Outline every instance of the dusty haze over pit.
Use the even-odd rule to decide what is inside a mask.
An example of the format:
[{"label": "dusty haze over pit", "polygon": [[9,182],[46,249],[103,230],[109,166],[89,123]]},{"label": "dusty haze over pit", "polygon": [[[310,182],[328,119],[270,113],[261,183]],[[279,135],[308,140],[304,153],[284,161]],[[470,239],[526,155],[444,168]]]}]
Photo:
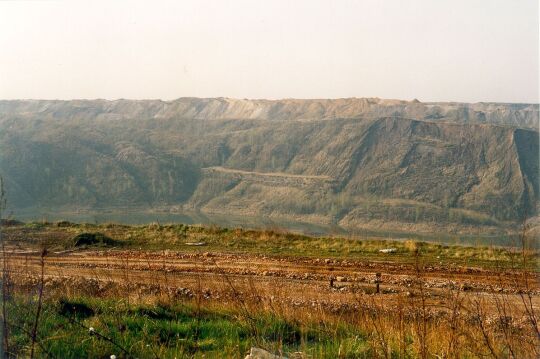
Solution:
[{"label": "dusty haze over pit", "polygon": [[428,101],[501,102],[538,103],[538,4],[536,0],[502,1],[457,0],[453,1],[412,0],[342,1],[311,1],[184,1],[180,3],[163,1],[97,2],[44,1],[40,2],[0,2],[0,99],[35,99],[120,98],[169,100],[183,96],[249,98],[318,98],[373,97]]},{"label": "dusty haze over pit", "polygon": [[16,213],[116,211],[130,209],[178,213],[185,211],[250,218],[292,219],[298,221],[349,228],[386,229],[420,232],[449,231],[467,233],[494,233],[520,222],[524,215],[536,217],[540,190],[538,176],[538,105],[483,103],[427,103],[369,98],[332,100],[244,100],[220,98],[182,98],[168,102],[156,100],[0,101],[0,172],[5,176],[9,208]]}]

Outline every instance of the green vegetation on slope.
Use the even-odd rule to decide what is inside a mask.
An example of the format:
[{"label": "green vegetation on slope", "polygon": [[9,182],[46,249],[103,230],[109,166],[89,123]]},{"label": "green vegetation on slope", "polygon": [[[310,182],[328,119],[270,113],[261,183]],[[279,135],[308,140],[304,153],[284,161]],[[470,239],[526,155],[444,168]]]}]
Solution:
[{"label": "green vegetation on slope", "polygon": [[[7,238],[15,241],[20,237],[27,244],[56,250],[71,249],[74,245],[74,239],[89,233],[103,233],[110,241],[109,248],[140,249],[161,251],[167,249],[185,252],[219,252],[240,254],[245,253],[250,254],[312,258],[336,258],[358,260],[373,260],[400,263],[413,263],[415,259],[414,252],[419,250],[426,264],[451,266],[510,267],[519,265],[522,253],[520,249],[509,249],[500,247],[447,245],[409,240],[403,241],[387,240],[378,238],[360,239],[351,239],[335,237],[313,237],[279,231],[234,229],[177,224],[161,225],[156,223],[143,226],[131,226],[115,224],[79,224],[60,222],[61,226],[54,224],[31,223],[4,228]],[[526,242],[527,254],[534,257],[536,253],[535,242]],[[379,250],[393,248],[396,252],[385,254]],[[193,243],[201,243],[195,247]]]}]

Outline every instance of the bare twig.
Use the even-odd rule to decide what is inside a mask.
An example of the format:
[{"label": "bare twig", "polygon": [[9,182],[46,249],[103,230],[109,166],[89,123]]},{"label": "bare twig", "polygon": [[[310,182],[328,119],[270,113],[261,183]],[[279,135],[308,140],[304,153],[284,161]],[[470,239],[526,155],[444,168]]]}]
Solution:
[{"label": "bare twig", "polygon": [[31,349],[30,358],[32,359],[34,356],[34,349],[36,341],[38,325],[42,308],[43,299],[44,279],[45,258],[47,251],[44,247],[41,253],[40,264],[41,271],[39,287],[38,292],[38,300],[36,313],[33,328],[31,334]]},{"label": "bare twig", "polygon": [[79,326],[87,331],[91,334],[112,344],[119,349],[125,354],[127,358],[131,358],[133,357],[131,353],[125,348],[116,342],[112,339],[96,331],[94,328],[88,327],[75,319],[75,318],[70,316],[64,315],[65,319],[66,317],[70,323],[75,324]]},{"label": "bare twig", "polygon": [[[7,312],[7,292],[9,277],[7,259],[8,261],[5,245],[5,240],[2,235],[1,226],[1,222],[0,225],[0,239],[2,254],[3,265],[2,278],[2,285],[1,289],[2,293],[2,346],[1,351],[2,357],[6,357],[6,356],[9,351],[9,334]],[[6,202],[4,184],[4,180],[0,175],[0,222],[2,218],[2,213],[6,206]]]}]

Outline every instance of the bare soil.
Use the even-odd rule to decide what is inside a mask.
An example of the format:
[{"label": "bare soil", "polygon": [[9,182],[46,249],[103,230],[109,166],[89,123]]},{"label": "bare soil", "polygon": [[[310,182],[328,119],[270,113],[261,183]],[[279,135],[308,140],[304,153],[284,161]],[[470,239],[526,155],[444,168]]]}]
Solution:
[{"label": "bare soil", "polygon": [[[383,262],[343,260],[323,258],[295,258],[242,254],[216,253],[212,252],[184,253],[175,251],[97,250],[50,252],[45,256],[45,273],[49,289],[74,288],[84,289],[87,285],[100,288],[129,287],[132,295],[150,294],[166,289],[177,295],[193,296],[197,291],[202,291],[207,300],[226,300],[240,296],[251,297],[255,296],[263,300],[278,301],[299,306],[313,306],[320,305],[335,310],[357,306],[369,296],[370,300],[390,305],[401,295],[413,296],[421,288],[427,296],[432,309],[445,311],[447,295],[458,292],[469,298],[489,298],[495,293],[505,295],[506,300],[518,306],[522,299],[522,295],[527,289],[532,295],[534,307],[540,308],[540,291],[537,274],[532,273],[527,285],[523,281],[523,275],[516,272],[471,268],[439,266],[416,266]],[[40,272],[40,254],[35,251],[11,251],[9,262],[13,277],[22,283],[35,281]],[[380,293],[376,295],[376,273],[381,273]]]}]

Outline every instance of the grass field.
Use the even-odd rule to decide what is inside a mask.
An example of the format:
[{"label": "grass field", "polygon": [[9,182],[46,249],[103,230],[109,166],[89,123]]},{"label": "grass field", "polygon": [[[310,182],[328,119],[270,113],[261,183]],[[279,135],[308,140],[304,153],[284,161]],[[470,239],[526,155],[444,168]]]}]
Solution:
[{"label": "grass field", "polygon": [[[68,249],[74,246],[71,238],[82,233],[102,233],[116,241],[114,246],[132,249],[157,250],[175,250],[187,252],[200,251],[211,251],[303,257],[332,257],[341,258],[392,261],[410,263],[414,260],[411,253],[421,247],[424,262],[487,267],[493,266],[522,265],[522,244],[518,239],[515,250],[494,246],[470,246],[448,245],[409,240],[400,241],[375,238],[361,240],[337,237],[313,237],[285,232],[279,229],[262,231],[176,224],[164,225],[155,224],[136,226],[113,224],[78,224],[60,221],[60,228],[57,224],[33,222],[14,229],[22,235],[26,233],[25,244],[57,249]],[[526,241],[525,247],[534,264],[537,251],[532,248],[532,241]],[[389,256],[381,256],[380,249],[391,248],[397,249]],[[194,243],[203,243],[203,246],[195,246]]]},{"label": "grass field", "polygon": [[[536,251],[528,248],[461,247],[409,241],[359,240],[336,238],[315,238],[278,231],[259,231],[178,225],[127,226],[115,224],[94,225],[62,223],[13,223],[3,228],[2,234],[6,245],[3,290],[6,329],[3,344],[14,357],[95,358],[121,357],[147,358],[244,358],[252,346],[291,358],[536,358],[540,344],[537,318],[540,305]],[[388,248],[396,249],[390,253],[379,252]],[[377,294],[377,277],[381,288]]]},{"label": "grass field", "polygon": [[[41,325],[47,336],[39,343],[43,348],[39,354],[66,358],[103,357],[105,353],[114,354],[118,357],[157,357],[162,358],[185,357],[243,357],[255,345],[287,354],[300,351],[313,357],[338,357],[340,353],[352,352],[370,358],[372,353],[365,333],[351,325],[340,324],[331,326],[321,326],[316,322],[308,323],[290,320],[268,313],[253,313],[253,318],[245,318],[237,311],[226,308],[197,308],[196,304],[130,304],[121,300],[80,297],[68,300],[62,299],[55,303],[48,301],[44,304]],[[12,333],[12,350],[19,353],[28,352],[28,334],[23,328],[31,325],[35,318],[27,311],[22,298],[10,308],[11,314],[20,318]]]}]

